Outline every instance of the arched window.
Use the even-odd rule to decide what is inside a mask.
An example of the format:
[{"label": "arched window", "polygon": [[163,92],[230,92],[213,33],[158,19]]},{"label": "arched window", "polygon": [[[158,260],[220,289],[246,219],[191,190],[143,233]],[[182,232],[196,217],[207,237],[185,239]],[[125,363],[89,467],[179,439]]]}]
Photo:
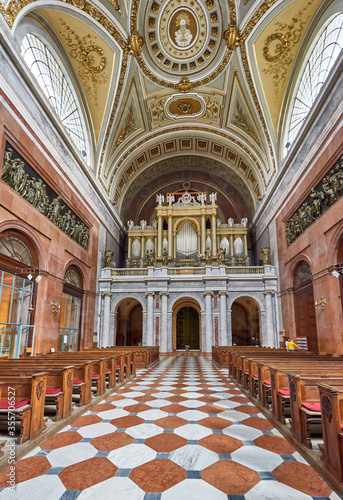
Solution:
[{"label": "arched window", "polygon": [[67,270],[65,274],[65,283],[63,289],[60,322],[60,332],[59,347],[61,351],[77,351],[79,348],[79,342],[81,319],[82,293],[82,279],[77,269],[71,266]]},{"label": "arched window", "polygon": [[302,262],[300,266],[298,268],[295,275],[295,285],[299,285],[304,282],[310,279],[312,275],[311,270],[309,266],[306,262]]},{"label": "arched window", "polygon": [[79,150],[84,154],[86,150],[85,140],[79,112],[72,90],[63,72],[56,59],[41,39],[30,33],[23,38],[21,48],[21,53],[26,63],[38,82],[44,93]]},{"label": "arched window", "polygon": [[0,236],[0,356],[16,358],[21,355],[33,353],[34,331],[34,319],[35,287],[38,282],[39,269],[35,267],[38,263],[37,256],[30,247],[30,242],[25,236],[13,231],[7,231]]},{"label": "arched window", "polygon": [[291,116],[288,137],[288,142],[291,144],[296,137],[306,117],[314,103],[332,67],[340,54],[343,44],[343,14],[339,14],[327,24],[320,34],[319,38],[307,60],[298,86]]}]

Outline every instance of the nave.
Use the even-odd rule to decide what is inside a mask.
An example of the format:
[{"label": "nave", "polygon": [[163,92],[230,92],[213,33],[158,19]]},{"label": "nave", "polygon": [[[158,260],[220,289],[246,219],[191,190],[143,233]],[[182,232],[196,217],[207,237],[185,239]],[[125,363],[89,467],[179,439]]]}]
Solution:
[{"label": "nave", "polygon": [[[0,499],[60,500],[83,499],[172,500],[196,500],[203,498],[210,500],[251,500],[266,499],[319,500],[339,498],[298,453],[229,379],[226,369],[218,369],[206,357],[179,356],[164,358],[152,368],[139,370],[135,379],[122,387],[64,429],[35,449],[16,464],[17,483],[15,493],[5,488],[0,491]],[[7,484],[7,469],[0,474],[0,488]]]}]

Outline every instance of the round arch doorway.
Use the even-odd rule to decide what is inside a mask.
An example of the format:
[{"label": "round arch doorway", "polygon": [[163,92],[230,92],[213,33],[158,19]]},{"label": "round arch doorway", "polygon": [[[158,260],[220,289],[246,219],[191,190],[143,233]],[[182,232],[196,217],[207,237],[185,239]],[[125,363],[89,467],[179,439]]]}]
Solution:
[{"label": "round arch doorway", "polygon": [[184,350],[186,345],[189,345],[191,350],[200,350],[201,342],[201,312],[199,304],[194,299],[185,297],[177,301],[173,309],[173,350]]}]

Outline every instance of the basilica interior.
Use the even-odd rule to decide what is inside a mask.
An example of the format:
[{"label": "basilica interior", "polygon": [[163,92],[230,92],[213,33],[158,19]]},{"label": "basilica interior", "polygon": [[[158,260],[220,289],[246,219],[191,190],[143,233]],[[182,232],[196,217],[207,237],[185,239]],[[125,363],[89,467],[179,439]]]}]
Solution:
[{"label": "basilica interior", "polygon": [[288,337],[313,352],[343,355],[343,147],[342,135],[343,87],[343,0],[79,0],[0,0],[0,359],[100,348],[154,346],[166,358],[189,352],[210,359],[213,346],[250,346],[254,338],[265,348],[283,348]]}]

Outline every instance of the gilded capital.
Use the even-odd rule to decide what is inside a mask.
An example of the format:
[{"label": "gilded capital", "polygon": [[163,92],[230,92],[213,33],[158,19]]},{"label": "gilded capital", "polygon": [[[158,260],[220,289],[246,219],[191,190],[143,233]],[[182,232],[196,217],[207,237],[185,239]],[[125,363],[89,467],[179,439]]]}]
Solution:
[{"label": "gilded capital", "polygon": [[186,78],[188,77],[183,77],[178,84],[177,87],[180,92],[185,93],[189,92],[190,90],[194,88],[195,85]]}]

